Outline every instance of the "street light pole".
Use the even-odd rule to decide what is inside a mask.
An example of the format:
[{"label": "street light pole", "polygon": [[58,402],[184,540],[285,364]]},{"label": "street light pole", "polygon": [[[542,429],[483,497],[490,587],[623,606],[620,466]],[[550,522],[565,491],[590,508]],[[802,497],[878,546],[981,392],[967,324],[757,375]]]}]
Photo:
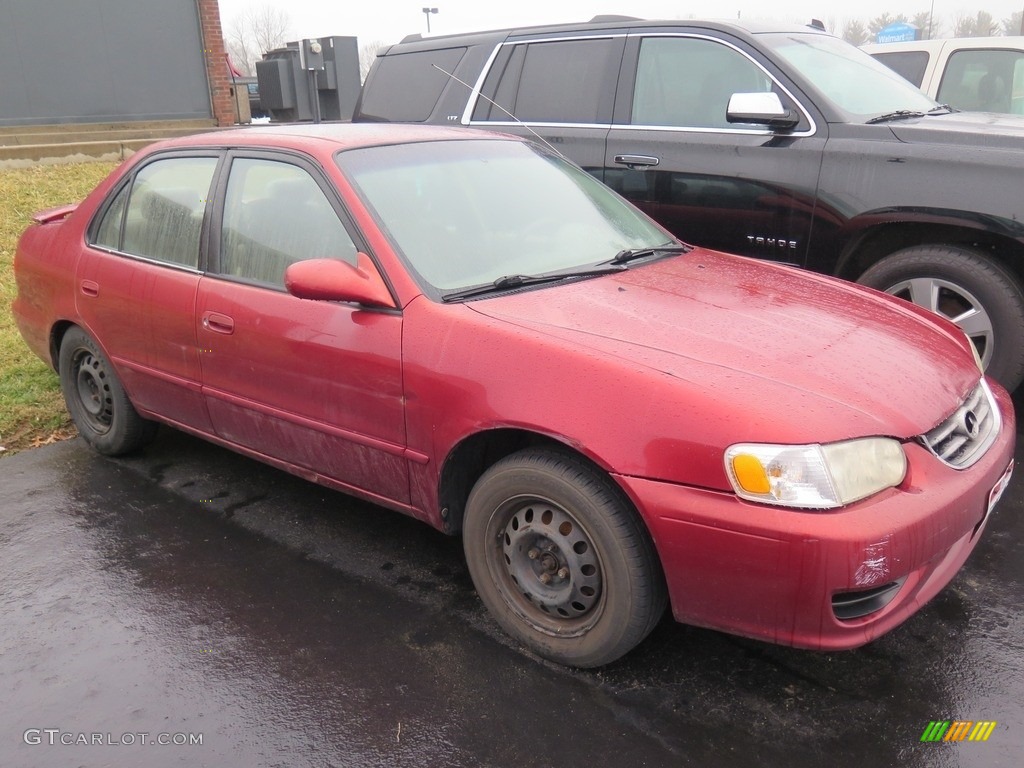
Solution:
[{"label": "street light pole", "polygon": [[430,32],[430,14],[438,14],[438,8],[434,7],[423,7],[422,11],[426,16],[427,29],[428,35]]},{"label": "street light pole", "polygon": [[929,13],[928,40],[932,39],[933,35],[933,24],[934,4],[934,0],[932,0]]}]

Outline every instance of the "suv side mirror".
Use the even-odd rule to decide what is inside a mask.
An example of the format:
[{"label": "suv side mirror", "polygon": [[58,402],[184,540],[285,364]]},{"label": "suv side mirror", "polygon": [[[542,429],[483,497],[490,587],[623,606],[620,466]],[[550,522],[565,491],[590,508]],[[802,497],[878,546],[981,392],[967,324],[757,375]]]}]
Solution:
[{"label": "suv side mirror", "polygon": [[353,302],[366,306],[392,308],[396,306],[390,292],[369,256],[361,252],[357,256],[357,265],[338,259],[311,259],[294,263],[287,267],[284,277],[285,286],[289,293],[298,298],[311,300]]},{"label": "suv side mirror", "polygon": [[790,129],[795,127],[799,122],[799,115],[783,106],[778,94],[771,92],[759,92],[755,93],[734,93],[730,98],[727,110],[727,119],[729,123],[755,124],[763,124],[777,128]]}]

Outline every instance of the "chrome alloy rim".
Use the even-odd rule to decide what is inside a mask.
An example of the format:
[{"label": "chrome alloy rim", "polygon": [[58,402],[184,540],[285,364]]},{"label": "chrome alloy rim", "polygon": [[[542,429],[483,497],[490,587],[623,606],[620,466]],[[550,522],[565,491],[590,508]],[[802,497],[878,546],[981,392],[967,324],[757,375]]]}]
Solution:
[{"label": "chrome alloy rim", "polygon": [[984,367],[988,366],[992,357],[994,333],[993,322],[983,305],[974,295],[958,284],[945,280],[929,277],[921,277],[902,281],[887,288],[887,293],[903,298],[942,316],[958,325],[974,343]]}]

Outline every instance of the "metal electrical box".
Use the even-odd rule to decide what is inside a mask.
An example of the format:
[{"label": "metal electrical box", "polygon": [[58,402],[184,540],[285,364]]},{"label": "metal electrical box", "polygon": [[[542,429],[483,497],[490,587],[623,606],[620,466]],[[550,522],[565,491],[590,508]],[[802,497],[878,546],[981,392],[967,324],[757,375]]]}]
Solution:
[{"label": "metal electrical box", "polygon": [[335,36],[287,43],[286,47],[269,52],[256,65],[262,107],[270,113],[273,122],[285,122],[351,119],[360,90],[358,47],[357,38]]}]

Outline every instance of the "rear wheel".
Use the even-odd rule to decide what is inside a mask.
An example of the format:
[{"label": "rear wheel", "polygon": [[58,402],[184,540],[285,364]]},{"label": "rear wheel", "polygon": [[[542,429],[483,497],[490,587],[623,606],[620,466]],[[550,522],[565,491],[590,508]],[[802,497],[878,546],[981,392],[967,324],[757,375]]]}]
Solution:
[{"label": "rear wheel", "polygon": [[463,535],[468,566],[480,598],[504,630],[543,657],[572,666],[591,667],[608,663],[624,655],[650,633],[663,613],[666,601],[663,579],[653,546],[635,511],[608,477],[576,457],[555,451],[529,449],[510,455],[490,468],[475,485],[468,500]]},{"label": "rear wheel", "polygon": [[156,430],[156,423],[141,418],[133,407],[112,367],[95,341],[79,328],[71,328],[65,335],[61,344],[59,358],[59,371],[62,390],[69,412],[80,434],[97,452],[107,455],[120,455],[140,448],[151,440]]},{"label": "rear wheel", "polygon": [[952,246],[926,245],[904,249],[878,262],[862,275],[859,282],[911,301],[956,323],[974,343],[987,373],[1012,391],[1024,378],[1024,294],[1016,277],[1001,265],[970,249]]}]

